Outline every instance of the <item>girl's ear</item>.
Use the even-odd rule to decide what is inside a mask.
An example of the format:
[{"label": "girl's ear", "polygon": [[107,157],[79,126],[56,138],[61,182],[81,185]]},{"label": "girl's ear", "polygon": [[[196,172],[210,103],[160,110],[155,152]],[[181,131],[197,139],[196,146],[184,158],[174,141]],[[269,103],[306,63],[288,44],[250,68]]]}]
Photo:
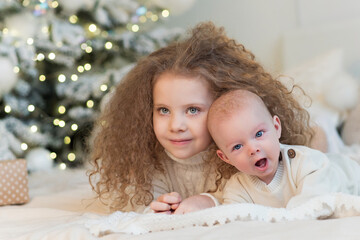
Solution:
[{"label": "girl's ear", "polygon": [[275,115],[273,117],[273,121],[276,132],[278,139],[280,139],[281,135],[281,122],[279,117]]},{"label": "girl's ear", "polygon": [[216,152],[219,158],[227,163],[229,163],[229,160],[226,156],[221,150],[217,150]]}]

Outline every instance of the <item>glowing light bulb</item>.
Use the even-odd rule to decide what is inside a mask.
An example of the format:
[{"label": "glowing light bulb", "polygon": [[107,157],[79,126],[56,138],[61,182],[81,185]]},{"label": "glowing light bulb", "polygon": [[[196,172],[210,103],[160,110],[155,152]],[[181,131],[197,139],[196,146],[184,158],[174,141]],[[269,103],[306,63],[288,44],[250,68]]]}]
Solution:
[{"label": "glowing light bulb", "polygon": [[58,81],[62,83],[66,81],[66,76],[64,74],[60,74],[58,77]]},{"label": "glowing light bulb", "polygon": [[90,63],[86,63],[84,66],[84,69],[87,71],[91,70],[91,64]]},{"label": "glowing light bulb", "polygon": [[27,108],[29,112],[33,112],[35,110],[35,106],[31,104],[27,106],[29,107]]},{"label": "glowing light bulb", "polygon": [[54,60],[56,58],[56,54],[52,52],[48,54],[48,57],[50,60]]},{"label": "glowing light bulb", "polygon": [[20,68],[16,66],[13,68],[13,72],[15,73],[19,73],[20,72]]},{"label": "glowing light bulb", "polygon": [[94,32],[93,33],[97,30],[97,26],[94,24],[90,24],[88,28],[90,32]]},{"label": "glowing light bulb", "polygon": [[31,132],[35,133],[36,132],[38,131],[38,127],[36,125],[32,125],[30,128]]},{"label": "glowing light bulb", "polygon": [[71,142],[71,138],[68,136],[67,135],[64,139],[64,143],[66,144],[70,144]]},{"label": "glowing light bulb", "polygon": [[51,4],[52,9],[53,8],[57,8],[59,5],[60,4],[56,1],[53,1]]},{"label": "glowing light bulb", "polygon": [[72,124],[71,127],[72,130],[75,131],[78,129],[78,125],[76,124]]},{"label": "glowing light bulb", "polygon": [[82,66],[78,66],[77,69],[77,71],[81,73],[84,72],[84,67]]},{"label": "glowing light bulb", "polygon": [[134,32],[138,32],[139,30],[139,26],[136,24],[134,24],[131,28],[132,31]]},{"label": "glowing light bulb", "polygon": [[74,74],[71,75],[71,80],[73,81],[77,81],[78,79],[78,75]]},{"label": "glowing light bulb", "polygon": [[9,105],[7,105],[4,107],[4,111],[7,113],[10,113],[12,109],[11,108]]},{"label": "glowing light bulb", "polygon": [[86,49],[88,45],[86,43],[82,43],[80,46],[81,49],[84,50]]},{"label": "glowing light bulb", "polygon": [[89,108],[92,108],[94,105],[94,101],[93,100],[89,100],[86,102],[86,106]]},{"label": "glowing light bulb", "polygon": [[75,15],[73,15],[69,17],[69,22],[73,24],[77,23],[78,19],[79,18]]},{"label": "glowing light bulb", "polygon": [[58,125],[60,125],[58,126],[62,128],[65,127],[66,123],[64,122],[66,121],[60,120]]},{"label": "glowing light bulb", "polygon": [[50,155],[51,160],[52,159],[56,159],[57,155],[55,152],[51,152]]},{"label": "glowing light bulb", "polygon": [[59,125],[60,121],[59,119],[54,119],[53,122],[54,125],[57,126]]},{"label": "glowing light bulb", "polygon": [[41,30],[44,34],[48,34],[49,32],[49,28],[46,26],[45,26],[41,28]]},{"label": "glowing light bulb", "polygon": [[139,19],[139,20],[141,23],[145,23],[147,20],[148,19],[144,16],[140,16]]},{"label": "glowing light bulb", "polygon": [[65,106],[62,106],[62,105],[58,107],[58,111],[60,114],[64,114],[66,111],[66,110]]},{"label": "glowing light bulb", "polygon": [[110,42],[106,42],[105,44],[105,48],[109,50],[110,49],[112,48],[113,44]]},{"label": "glowing light bulb", "polygon": [[22,4],[23,4],[24,7],[26,7],[30,4],[30,0],[24,0]]},{"label": "glowing light bulb", "polygon": [[162,11],[162,16],[165,18],[169,17],[170,13],[169,10],[165,9]]},{"label": "glowing light bulb", "polygon": [[28,145],[25,143],[21,143],[21,145],[20,146],[23,151],[27,150],[28,149]]},{"label": "glowing light bulb", "polygon": [[59,163],[59,169],[61,170],[65,170],[67,167],[65,163],[61,163],[60,165]]},{"label": "glowing light bulb", "polygon": [[27,44],[30,45],[32,45],[34,43],[34,39],[32,38],[28,38],[27,40]]},{"label": "glowing light bulb", "polygon": [[158,21],[158,16],[154,14],[154,15],[151,16],[151,20],[154,22]]},{"label": "glowing light bulb", "polygon": [[104,92],[108,89],[108,86],[104,84],[100,86],[100,90]]},{"label": "glowing light bulb", "polygon": [[40,75],[39,77],[39,81],[43,82],[44,81],[46,80],[46,76],[44,75]]},{"label": "glowing light bulb", "polygon": [[76,159],[76,155],[73,153],[69,153],[68,156],[68,160],[70,161],[74,161]]},{"label": "glowing light bulb", "polygon": [[93,47],[87,46],[85,50],[86,53],[91,53],[93,49],[91,48]]},{"label": "glowing light bulb", "polygon": [[37,60],[39,61],[43,61],[45,59],[45,55],[43,53],[39,53],[37,56]]}]

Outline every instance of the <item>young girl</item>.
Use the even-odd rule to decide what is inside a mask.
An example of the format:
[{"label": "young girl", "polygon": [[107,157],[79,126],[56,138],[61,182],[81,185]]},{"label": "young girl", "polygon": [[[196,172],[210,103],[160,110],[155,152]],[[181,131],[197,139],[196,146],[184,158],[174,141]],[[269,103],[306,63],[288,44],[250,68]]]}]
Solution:
[{"label": "young girl", "polygon": [[[286,122],[293,122],[293,119],[280,119],[277,114],[288,111],[288,105],[279,105],[275,95],[273,99],[268,97],[279,93],[268,92],[260,98],[256,89],[250,89],[255,92],[244,90],[231,91],[218,98],[212,105],[208,115],[209,130],[219,149],[215,153],[225,162],[239,170],[226,184],[223,194],[224,203],[254,203],[274,207],[285,207],[292,208],[300,205],[315,196],[335,192],[339,192],[360,195],[360,167],[355,161],[340,155],[328,157],[322,152],[301,145],[286,145],[279,142],[282,131],[282,125]],[[264,103],[265,99],[269,102]]]},{"label": "young girl", "polygon": [[[213,157],[207,157],[211,140],[206,125],[207,112],[213,100],[226,91],[251,86],[269,91],[276,91],[281,84],[270,76],[254,59],[253,54],[226,36],[222,28],[217,28],[211,23],[202,23],[195,27],[188,38],[161,49],[140,60],[116,88],[113,96],[97,121],[95,135],[91,153],[91,157],[94,167],[89,176],[91,185],[101,200],[105,202],[114,210],[142,212],[152,202],[151,209],[157,212],[167,212],[184,213],[215,205],[217,200],[221,201],[221,189],[225,180],[235,173],[235,169],[222,166],[218,169],[219,160]],[[283,117],[299,116],[290,124],[285,124],[282,138],[285,143],[307,144],[312,135],[308,120],[308,115],[299,105],[294,103],[291,110]],[[290,96],[282,96],[286,99]]]}]

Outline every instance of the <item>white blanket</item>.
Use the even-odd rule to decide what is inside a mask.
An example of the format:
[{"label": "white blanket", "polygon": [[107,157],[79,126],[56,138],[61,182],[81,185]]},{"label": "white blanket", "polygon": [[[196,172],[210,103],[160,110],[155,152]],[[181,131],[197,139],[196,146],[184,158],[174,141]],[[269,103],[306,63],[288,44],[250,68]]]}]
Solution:
[{"label": "white blanket", "polygon": [[[142,215],[118,212],[110,215],[106,208],[94,199],[84,170],[67,170],[50,173],[32,174],[29,179],[31,201],[25,205],[0,207],[0,239],[73,240],[103,239],[108,240],[121,239],[136,239],[140,240],[151,239],[231,239],[239,238],[266,239],[360,239],[360,218],[359,214],[360,202],[360,197],[349,196],[338,194],[315,199],[296,209],[289,211],[264,207],[255,205],[231,205],[218,207],[180,216],[169,216],[152,214]],[[143,233],[137,236],[133,233]]]},{"label": "white blanket", "polygon": [[225,205],[196,212],[180,215],[148,214],[139,214],[132,212],[127,213],[118,211],[109,216],[87,221],[86,226],[94,235],[99,236],[111,233],[118,232],[136,234],[141,234],[160,231],[165,231],[178,229],[197,226],[214,226],[227,224],[231,222],[242,221],[282,222],[300,220],[337,218],[353,216],[360,216],[360,197],[336,193],[330,195],[320,196],[312,199],[300,206],[289,210],[284,208],[275,208],[267,207],[255,204],[237,204]]}]

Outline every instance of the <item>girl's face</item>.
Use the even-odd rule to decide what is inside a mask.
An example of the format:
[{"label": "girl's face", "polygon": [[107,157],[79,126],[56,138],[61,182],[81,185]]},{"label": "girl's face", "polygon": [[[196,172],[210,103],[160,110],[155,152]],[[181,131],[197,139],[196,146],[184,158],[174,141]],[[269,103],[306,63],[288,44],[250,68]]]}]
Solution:
[{"label": "girl's face", "polygon": [[209,108],[213,101],[213,98],[209,90],[208,84],[205,80],[198,77],[188,77],[180,75],[176,75],[171,73],[163,73],[158,78],[155,83],[153,90],[153,122],[155,135],[162,146],[175,157],[181,159],[185,159],[191,157],[207,148],[211,142],[211,138],[207,128],[207,116]]}]

